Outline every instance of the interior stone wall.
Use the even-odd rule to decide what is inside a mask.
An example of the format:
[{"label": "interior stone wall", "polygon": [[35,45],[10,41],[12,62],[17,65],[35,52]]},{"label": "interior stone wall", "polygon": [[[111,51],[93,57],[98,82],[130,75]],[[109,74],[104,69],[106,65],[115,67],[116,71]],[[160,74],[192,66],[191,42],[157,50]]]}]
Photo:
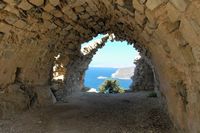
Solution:
[{"label": "interior stone wall", "polygon": [[[135,43],[135,48],[143,48],[150,52],[150,59],[155,69],[156,76],[159,80],[159,89],[164,100],[170,116],[176,127],[182,132],[187,132],[196,133],[200,132],[200,106],[198,102],[200,99],[200,44],[200,19],[199,15],[200,11],[200,0],[80,0],[9,0],[2,0],[0,4],[0,88],[1,106],[8,106],[6,100],[9,99],[8,95],[12,94],[10,99],[24,97],[23,99],[11,100],[9,103],[9,108],[18,101],[17,105],[26,104],[31,102],[24,102],[33,98],[27,94],[27,90],[22,87],[9,87],[18,84],[28,86],[39,96],[40,93],[33,88],[40,88],[44,86],[48,88],[52,77],[52,69],[55,55],[62,54],[70,61],[77,57],[80,53],[81,44],[90,40],[99,33],[114,33],[117,40],[126,40],[131,43]],[[70,68],[66,67],[66,78],[68,75]],[[24,109],[25,105],[20,108]]]}]

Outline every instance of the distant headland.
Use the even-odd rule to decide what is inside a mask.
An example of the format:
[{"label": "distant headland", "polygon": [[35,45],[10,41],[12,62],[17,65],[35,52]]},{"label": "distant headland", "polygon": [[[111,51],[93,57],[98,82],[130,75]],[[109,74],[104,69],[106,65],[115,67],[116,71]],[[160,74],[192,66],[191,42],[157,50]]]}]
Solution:
[{"label": "distant headland", "polygon": [[128,79],[126,80],[132,79],[130,78],[134,75],[134,71],[135,67],[133,65],[133,67],[119,68],[116,72],[112,74],[112,78],[123,79]]}]

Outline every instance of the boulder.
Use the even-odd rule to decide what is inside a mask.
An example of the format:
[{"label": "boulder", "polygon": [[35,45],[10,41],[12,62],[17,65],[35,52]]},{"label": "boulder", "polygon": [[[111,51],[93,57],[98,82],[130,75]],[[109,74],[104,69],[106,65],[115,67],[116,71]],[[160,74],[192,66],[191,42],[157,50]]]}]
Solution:
[{"label": "boulder", "polygon": [[56,99],[50,88],[50,86],[37,86],[32,90],[36,93],[37,101],[37,105],[42,106],[46,106],[51,105],[55,103],[56,103]]},{"label": "boulder", "polygon": [[30,104],[30,100],[28,94],[20,88],[20,85],[16,84],[11,84],[13,85],[9,85],[6,90],[0,93],[0,118],[4,118],[9,117],[15,114],[20,113],[28,109]]}]

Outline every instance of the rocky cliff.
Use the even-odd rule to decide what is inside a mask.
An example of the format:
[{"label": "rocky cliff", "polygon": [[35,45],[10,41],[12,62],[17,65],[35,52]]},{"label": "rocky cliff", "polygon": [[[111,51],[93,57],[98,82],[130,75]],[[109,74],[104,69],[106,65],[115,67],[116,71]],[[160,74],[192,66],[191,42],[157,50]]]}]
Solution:
[{"label": "rocky cliff", "polygon": [[125,79],[131,79],[131,77],[134,73],[134,67],[129,67],[125,68],[119,68],[116,72],[112,74],[112,78]]}]

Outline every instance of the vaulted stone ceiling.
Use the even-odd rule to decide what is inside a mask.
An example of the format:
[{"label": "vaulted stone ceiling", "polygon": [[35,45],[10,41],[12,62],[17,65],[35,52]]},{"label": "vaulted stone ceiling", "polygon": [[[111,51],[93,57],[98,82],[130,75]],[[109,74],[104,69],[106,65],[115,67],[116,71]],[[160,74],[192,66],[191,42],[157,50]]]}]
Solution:
[{"label": "vaulted stone ceiling", "polygon": [[[176,127],[183,132],[187,132],[195,133],[200,132],[200,107],[199,103],[200,97],[200,36],[200,0],[4,0],[0,0],[0,7],[0,84],[2,104],[8,96],[13,86],[19,83],[30,87],[34,92],[35,88],[44,88],[49,85],[51,80],[54,57],[59,53],[66,59],[65,64],[67,71],[71,70],[67,64],[81,55],[80,50],[81,44],[90,40],[99,33],[114,33],[117,40],[126,40],[131,43],[134,43],[135,47],[145,55],[152,64],[155,74],[159,81],[159,87],[161,96]],[[8,100],[11,104],[17,102],[16,98],[15,100]]]}]

